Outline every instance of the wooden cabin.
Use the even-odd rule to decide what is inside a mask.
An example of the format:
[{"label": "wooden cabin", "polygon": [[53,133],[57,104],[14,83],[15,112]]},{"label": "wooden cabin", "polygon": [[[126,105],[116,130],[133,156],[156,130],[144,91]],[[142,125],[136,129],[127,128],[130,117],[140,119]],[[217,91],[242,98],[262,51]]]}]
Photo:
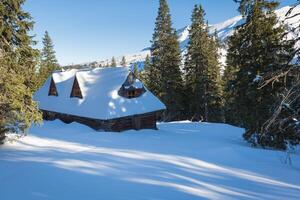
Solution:
[{"label": "wooden cabin", "polygon": [[39,108],[43,113],[44,120],[52,120],[59,119],[66,123],[76,122],[84,124],[97,130],[110,131],[122,131],[132,129],[156,129],[156,122],[158,117],[165,109],[165,105],[143,85],[141,81],[136,78],[129,68],[125,67],[113,67],[109,68],[100,68],[85,70],[80,70],[74,69],[66,71],[53,73],[39,90],[34,94],[34,100],[38,102]]}]

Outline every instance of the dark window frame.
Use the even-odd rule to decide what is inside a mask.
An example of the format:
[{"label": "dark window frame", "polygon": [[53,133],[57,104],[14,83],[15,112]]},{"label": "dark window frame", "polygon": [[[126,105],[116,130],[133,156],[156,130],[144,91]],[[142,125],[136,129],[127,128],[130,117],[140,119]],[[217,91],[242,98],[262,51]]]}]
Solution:
[{"label": "dark window frame", "polygon": [[82,99],[83,98],[82,94],[81,89],[78,82],[77,77],[75,76],[72,87],[71,94],[70,93],[70,98],[78,98]]},{"label": "dark window frame", "polygon": [[52,76],[49,89],[48,94],[48,96],[58,96],[58,92],[54,81]]},{"label": "dark window frame", "polygon": [[135,98],[139,95],[137,95],[137,91],[135,90],[130,90],[128,91],[127,92],[127,97],[130,99]]}]

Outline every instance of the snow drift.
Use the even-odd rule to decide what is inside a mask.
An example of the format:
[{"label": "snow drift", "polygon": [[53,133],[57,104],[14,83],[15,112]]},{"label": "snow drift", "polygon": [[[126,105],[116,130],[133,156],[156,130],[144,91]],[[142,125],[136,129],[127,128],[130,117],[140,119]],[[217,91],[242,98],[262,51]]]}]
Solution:
[{"label": "snow drift", "polygon": [[144,200],[157,199],[207,199],[222,200],[226,199],[277,200],[300,200],[300,155],[298,151],[292,154],[292,165],[285,164],[286,152],[250,148],[242,139],[243,129],[224,124],[196,123],[185,122],[163,123],[158,125],[159,130],[128,131],[121,134],[96,132],[84,126],[75,123],[66,125],[59,121],[45,122],[43,126],[35,126],[30,129],[30,135],[25,137],[14,143],[2,146],[0,150],[0,186],[1,199],[10,200],[71,199],[75,200],[98,199],[140,199]]}]

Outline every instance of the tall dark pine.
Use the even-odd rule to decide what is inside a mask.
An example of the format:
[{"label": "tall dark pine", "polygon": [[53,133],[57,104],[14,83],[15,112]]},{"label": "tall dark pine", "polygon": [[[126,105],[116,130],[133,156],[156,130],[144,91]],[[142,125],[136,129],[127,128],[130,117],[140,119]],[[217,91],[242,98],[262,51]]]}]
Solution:
[{"label": "tall dark pine", "polygon": [[139,78],[140,76],[139,67],[138,63],[134,63],[133,65],[133,69],[132,70],[135,76],[135,77]]},{"label": "tall dark pine", "polygon": [[112,67],[116,67],[117,65],[115,58],[116,57],[112,57],[110,66]]},{"label": "tall dark pine", "polygon": [[152,66],[152,63],[149,55],[147,55],[147,56],[144,63],[144,69],[141,73],[141,77],[143,81],[146,85],[153,93],[157,95],[159,90],[159,83],[154,80],[157,80],[159,76],[159,74],[158,69]]},{"label": "tall dark pine", "polygon": [[1,26],[0,31],[0,98],[0,142],[5,138],[4,134],[8,131],[22,132],[29,127],[32,122],[37,122],[42,118],[38,111],[36,103],[32,99],[32,95],[36,87],[36,62],[38,59],[38,50],[31,48],[35,44],[32,39],[32,38],[28,33],[33,29],[33,23],[29,13],[25,12],[22,7],[24,0],[19,0],[9,1],[0,1],[0,22]]},{"label": "tall dark pine", "polygon": [[125,67],[127,65],[125,56],[123,56],[120,64],[121,64],[121,66]]},{"label": "tall dark pine", "polygon": [[188,117],[193,120],[216,121],[222,121],[221,105],[222,107],[220,72],[220,67],[218,49],[218,41],[217,36],[209,36],[208,26],[204,20],[205,13],[201,5],[199,6],[195,5],[192,16],[192,23],[189,32],[189,43],[187,48],[187,52],[185,60],[185,73],[187,105],[187,109]]},{"label": "tall dark pine", "polygon": [[151,66],[151,62],[150,57],[151,56],[147,55],[144,62],[144,71],[148,72],[148,70]]},{"label": "tall dark pine", "polygon": [[154,71],[150,71],[154,69],[151,65],[151,62],[150,57],[151,56],[147,55],[145,60],[144,63],[143,69],[140,73],[140,77],[143,82],[147,85],[147,87],[152,89],[152,93],[153,92],[153,88],[155,88],[155,82],[151,81],[153,78],[152,79],[151,75],[153,76],[157,74],[152,72]]},{"label": "tall dark pine", "polygon": [[234,34],[229,41],[229,46],[227,58],[227,63],[228,67],[225,72],[227,80],[227,97],[231,97],[227,101],[231,107],[226,111],[233,112],[227,114],[235,117],[235,119],[230,119],[238,125],[245,127],[246,131],[244,135],[245,139],[255,144],[259,144],[265,146],[270,146],[278,148],[284,148],[284,142],[282,136],[267,134],[263,131],[263,127],[266,121],[270,118],[274,111],[274,104],[277,100],[277,96],[285,89],[286,85],[291,84],[291,81],[288,77],[285,82],[283,78],[274,83],[262,88],[259,87],[263,81],[263,78],[285,66],[291,58],[294,43],[289,41],[284,40],[285,31],[283,26],[277,24],[277,18],[274,10],[279,3],[261,0],[251,2],[243,1],[240,9],[246,20],[245,24],[237,28]]},{"label": "tall dark pine", "polygon": [[44,83],[45,81],[53,71],[59,69],[59,66],[55,55],[54,46],[52,40],[49,35],[48,31],[45,31],[45,33],[43,39],[43,48],[41,52],[41,63],[39,71],[39,77],[40,85]]},{"label": "tall dark pine", "polygon": [[153,36],[152,41],[151,51],[152,59],[152,63],[149,72],[150,72],[149,76],[151,79],[146,81],[148,88],[152,91],[164,102],[167,107],[167,110],[164,117],[165,120],[172,120],[177,119],[181,117],[181,112],[183,108],[182,103],[182,98],[183,82],[180,69],[181,61],[181,56],[178,39],[175,31],[172,27],[171,17],[169,9],[166,0],[160,0],[158,15],[156,19],[155,27]]},{"label": "tall dark pine", "polygon": [[277,0],[233,0],[234,2],[239,3],[239,6],[238,10],[243,16],[244,17],[250,16],[252,14],[253,10],[253,5],[257,3],[261,4],[261,6],[268,10],[272,10],[279,5]]},{"label": "tall dark pine", "polygon": [[[284,66],[278,70],[273,73],[269,74],[265,79],[264,85],[269,85],[274,84],[277,80],[281,78],[285,78],[289,79],[290,84],[287,84],[285,88],[278,96],[278,101],[274,104],[275,110],[270,119],[267,120],[262,128],[264,134],[268,136],[266,139],[270,141],[278,147],[280,143],[280,145],[285,148],[292,148],[300,143],[300,76],[300,59],[299,48],[296,44],[296,48],[290,58],[292,59],[290,64]],[[288,11],[285,17],[288,19],[292,19],[299,16],[300,12],[295,9],[300,7],[300,1],[298,0]],[[296,37],[291,39],[293,43],[299,41],[299,35],[300,25],[294,29],[287,31],[292,31]],[[299,62],[293,62],[297,58]],[[275,138],[275,140],[270,140],[270,138]]]}]

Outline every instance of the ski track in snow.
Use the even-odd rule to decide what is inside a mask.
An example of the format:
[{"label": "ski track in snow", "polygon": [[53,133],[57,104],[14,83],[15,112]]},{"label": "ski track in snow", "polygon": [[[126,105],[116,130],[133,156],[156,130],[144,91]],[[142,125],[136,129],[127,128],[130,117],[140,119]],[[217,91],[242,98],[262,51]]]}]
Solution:
[{"label": "ski track in snow", "polygon": [[128,131],[120,133],[97,132],[85,126],[75,123],[67,125],[57,120],[52,122],[46,122],[41,126],[33,126],[30,130],[30,135],[22,138],[18,141],[0,147],[0,188],[1,200],[66,199],[129,199],[159,200],[166,199],[277,199],[300,199],[300,152],[296,151],[292,156],[292,165],[284,164],[285,152],[250,148],[242,139],[243,129],[224,124],[196,123],[184,122],[164,123],[158,124],[159,130]]}]

